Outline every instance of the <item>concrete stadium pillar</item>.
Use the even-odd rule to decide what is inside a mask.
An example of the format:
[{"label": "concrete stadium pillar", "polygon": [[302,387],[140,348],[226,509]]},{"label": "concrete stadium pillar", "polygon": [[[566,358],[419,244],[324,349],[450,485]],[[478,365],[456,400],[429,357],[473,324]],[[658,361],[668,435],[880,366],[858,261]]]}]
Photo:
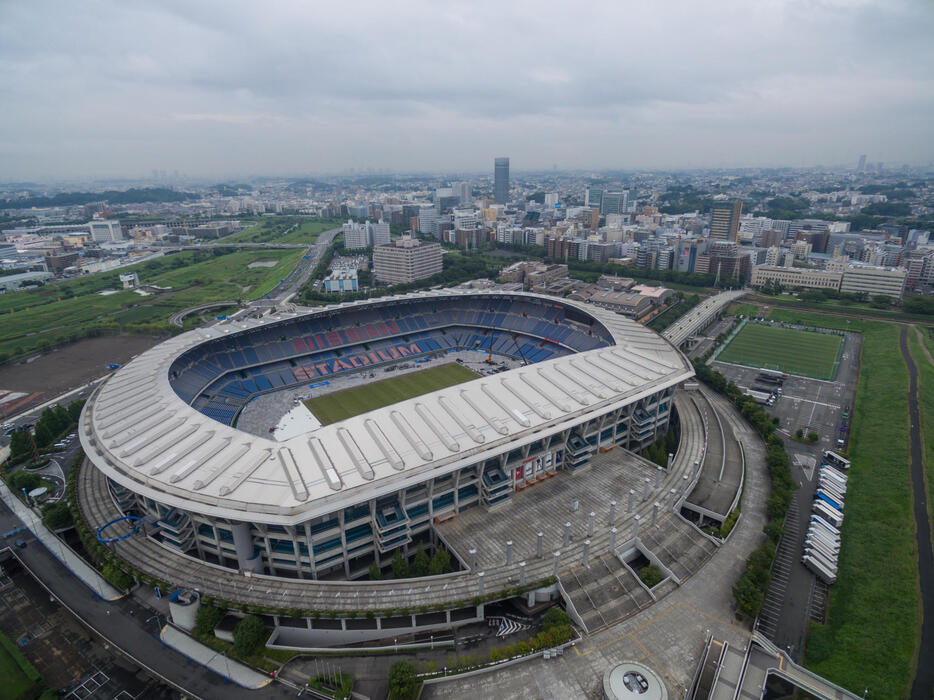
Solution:
[{"label": "concrete stadium pillar", "polygon": [[585,566],[589,566],[589,559],[590,539],[584,541],[582,556],[582,564]]},{"label": "concrete stadium pillar", "polygon": [[684,475],[682,479],[682,491],[684,495],[687,495],[687,491],[690,485],[688,475]]},{"label": "concrete stadium pillar", "polygon": [[588,537],[593,537],[596,514],[593,510],[589,513],[588,530]]},{"label": "concrete stadium pillar", "polygon": [[668,453],[666,463],[666,469],[670,469],[674,457],[674,453]]},{"label": "concrete stadium pillar", "polygon": [[656,490],[660,488],[663,474],[664,474],[664,469],[660,466],[658,466],[656,471],[655,486]]},{"label": "concrete stadium pillar", "polygon": [[564,526],[563,543],[563,548],[568,548],[570,541],[570,535],[571,523],[567,521]]},{"label": "concrete stadium pillar", "polygon": [[542,558],[543,554],[543,541],[544,533],[540,531],[537,534],[536,550],[536,554],[537,558]]},{"label": "concrete stadium pillar", "polygon": [[506,565],[508,566],[512,564],[513,554],[513,541],[509,539],[506,543]]},{"label": "concrete stadium pillar", "polygon": [[615,522],[616,516],[616,510],[617,502],[614,500],[610,500],[610,507],[608,524],[612,526]]},{"label": "concrete stadium pillar", "polygon": [[644,482],[644,489],[642,501],[644,502],[648,500],[650,488],[651,480],[649,477],[645,477]]},{"label": "concrete stadium pillar", "polygon": [[629,489],[628,506],[627,513],[631,514],[633,510],[635,491],[634,489]]},{"label": "concrete stadium pillar", "polygon": [[632,535],[633,540],[638,537],[639,528],[640,522],[640,517],[637,513],[633,518]]},{"label": "concrete stadium pillar", "polygon": [[526,563],[527,562],[523,561],[519,563],[519,569],[520,573],[519,580],[519,585],[523,587],[526,583]]},{"label": "concrete stadium pillar", "polygon": [[553,554],[553,576],[556,577],[558,576],[559,562],[561,552],[556,550]]},{"label": "concrete stadium pillar", "polygon": [[611,553],[615,553],[618,529],[614,527],[610,531],[610,541],[609,548]]},{"label": "concrete stadium pillar", "polygon": [[476,570],[477,564],[477,549],[472,547],[469,551],[469,566],[470,570]]},{"label": "concrete stadium pillar", "polygon": [[231,531],[235,550],[238,562],[238,567],[242,570],[246,570],[256,573],[263,573],[262,555],[255,552],[255,548],[250,525],[247,523],[231,523]]},{"label": "concrete stadium pillar", "polygon": [[484,582],[485,572],[480,572],[477,574],[478,584],[478,595],[484,595]]},{"label": "concrete stadium pillar", "polygon": [[653,506],[652,517],[652,524],[651,522],[652,527],[655,527],[657,523],[657,519],[660,506],[660,503],[656,501]]},{"label": "concrete stadium pillar", "polygon": [[699,460],[695,460],[694,465],[694,472],[695,476],[700,473],[701,467],[701,463]]}]

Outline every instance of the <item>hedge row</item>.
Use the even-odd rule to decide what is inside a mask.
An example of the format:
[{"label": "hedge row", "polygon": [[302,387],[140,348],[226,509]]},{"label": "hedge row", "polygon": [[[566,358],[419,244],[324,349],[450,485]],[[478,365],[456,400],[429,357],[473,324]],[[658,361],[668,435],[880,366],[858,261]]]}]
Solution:
[{"label": "hedge row", "polygon": [[745,614],[755,618],[761,608],[770,579],[770,569],[775,556],[775,548],[784,531],[784,523],[796,486],[791,473],[789,460],[781,439],[774,433],[778,420],[770,416],[763,408],[720,373],[706,365],[706,357],[694,359],[696,377],[726,396],[756,429],[766,442],[767,450],[766,462],[771,480],[771,493],[767,503],[768,520],[763,530],[769,538],[750,554],[744,571],[732,589],[739,608]]}]

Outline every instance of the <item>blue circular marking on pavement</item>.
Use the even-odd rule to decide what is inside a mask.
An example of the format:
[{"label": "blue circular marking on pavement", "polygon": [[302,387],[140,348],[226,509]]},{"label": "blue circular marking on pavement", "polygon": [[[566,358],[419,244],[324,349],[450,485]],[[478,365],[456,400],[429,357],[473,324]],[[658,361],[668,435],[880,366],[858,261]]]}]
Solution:
[{"label": "blue circular marking on pavement", "polygon": [[[140,530],[141,524],[141,519],[136,516],[123,516],[114,519],[106,523],[98,528],[96,536],[99,542],[104,544],[118,542],[128,538],[135,534]],[[102,537],[102,532],[112,525],[124,521],[135,523],[135,527],[129,532],[118,537],[112,538],[108,538]]]}]

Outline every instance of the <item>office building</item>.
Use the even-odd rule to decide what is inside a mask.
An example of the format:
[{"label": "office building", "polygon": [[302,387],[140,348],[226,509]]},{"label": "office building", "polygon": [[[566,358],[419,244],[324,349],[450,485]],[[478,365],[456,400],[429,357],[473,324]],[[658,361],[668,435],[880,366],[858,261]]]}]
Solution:
[{"label": "office building", "polygon": [[737,200],[732,202],[716,202],[712,207],[710,231],[710,238],[725,241],[737,241],[742,210],[742,201]]},{"label": "office building", "polygon": [[840,291],[846,293],[864,293],[871,297],[879,295],[899,299],[903,296],[907,278],[907,271],[903,268],[869,267],[855,266],[848,268],[844,271]]},{"label": "office building", "polygon": [[408,283],[429,277],[442,271],[442,251],[439,243],[424,243],[409,236],[404,236],[392,244],[383,245],[373,248],[373,274],[377,281],[391,284]]},{"label": "office building", "polygon": [[508,157],[500,157],[495,158],[494,177],[494,199],[495,203],[505,205],[508,201],[510,188],[509,175],[510,162]]},{"label": "office building", "polygon": [[751,286],[758,287],[768,284],[774,285],[779,284],[787,288],[829,289],[839,291],[843,274],[842,272],[817,269],[787,267],[770,264],[752,268]]}]

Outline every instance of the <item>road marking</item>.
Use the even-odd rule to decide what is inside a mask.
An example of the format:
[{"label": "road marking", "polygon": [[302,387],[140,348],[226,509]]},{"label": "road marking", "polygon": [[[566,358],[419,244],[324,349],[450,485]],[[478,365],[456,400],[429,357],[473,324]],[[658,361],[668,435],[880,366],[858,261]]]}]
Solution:
[{"label": "road marking", "polygon": [[801,401],[818,405],[821,405],[835,410],[840,408],[839,405],[827,403],[801,397],[792,396],[787,394],[783,394],[782,398],[790,399],[796,402],[800,402]]}]

